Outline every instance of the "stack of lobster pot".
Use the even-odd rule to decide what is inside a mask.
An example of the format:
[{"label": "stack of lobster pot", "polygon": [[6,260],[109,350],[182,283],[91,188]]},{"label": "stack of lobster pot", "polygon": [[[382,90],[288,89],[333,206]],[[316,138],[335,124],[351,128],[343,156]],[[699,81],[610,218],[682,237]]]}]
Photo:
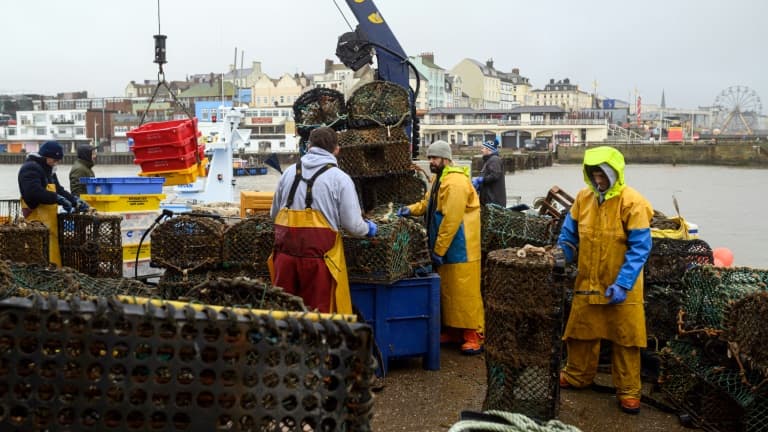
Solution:
[{"label": "stack of lobster pot", "polygon": [[[358,239],[345,239],[345,249],[350,280],[378,279],[374,275],[388,275],[378,282],[392,282],[400,278],[412,275],[412,269],[423,265],[422,253],[426,248],[426,235],[419,229],[412,229],[393,220],[394,211],[401,206],[414,203],[422,199],[426,191],[426,175],[412,164],[410,144],[405,128],[410,122],[410,106],[408,90],[392,82],[374,81],[361,86],[352,94],[347,102],[347,130],[339,133],[340,151],[338,157],[339,167],[351,176],[356,186],[363,210],[370,215],[374,215],[380,229],[378,238],[383,243],[394,242],[383,246],[396,251],[402,249],[401,259],[403,263],[396,265],[397,260],[382,259],[386,254],[371,254],[372,245]],[[407,251],[405,247],[398,247],[397,242],[405,240],[410,244],[409,249],[416,245],[418,250]],[[378,260],[363,260],[365,256],[378,256]]]}]

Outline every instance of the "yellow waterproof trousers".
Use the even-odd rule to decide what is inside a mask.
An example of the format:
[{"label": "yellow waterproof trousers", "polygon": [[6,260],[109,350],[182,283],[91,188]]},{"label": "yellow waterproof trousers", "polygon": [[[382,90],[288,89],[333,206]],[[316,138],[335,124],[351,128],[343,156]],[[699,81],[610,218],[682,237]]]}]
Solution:
[{"label": "yellow waterproof trousers", "polygon": [[[600,340],[581,340],[568,338],[566,342],[567,346],[567,366],[562,370],[568,382],[576,388],[581,388],[591,385],[596,374],[599,358]],[[641,382],[640,371],[641,367],[640,354],[640,347],[628,347],[612,343],[612,379],[619,399],[634,398],[641,399]]]}]

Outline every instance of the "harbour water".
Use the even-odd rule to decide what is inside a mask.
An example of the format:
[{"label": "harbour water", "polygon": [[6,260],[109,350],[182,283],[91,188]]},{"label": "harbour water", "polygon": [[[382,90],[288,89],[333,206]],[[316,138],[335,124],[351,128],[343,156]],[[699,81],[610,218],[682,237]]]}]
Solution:
[{"label": "harbour water", "polygon": [[[639,190],[655,208],[669,216],[675,215],[673,196],[677,198],[681,215],[687,220],[699,225],[700,237],[712,247],[728,247],[734,254],[734,265],[768,269],[768,254],[765,249],[768,244],[768,203],[761,189],[768,184],[768,170],[712,166],[628,165],[625,177],[627,184]],[[508,203],[512,204],[518,201],[530,205],[539,197],[543,197],[552,186],[556,185],[573,196],[584,186],[580,165],[557,165],[541,169],[517,172],[506,176]],[[237,177],[236,197],[240,190],[273,191],[280,175],[271,168],[267,175]],[[17,173],[19,166],[3,165],[0,174],[0,199],[18,199]],[[126,177],[138,175],[138,167],[131,165],[96,165],[94,169],[98,177]],[[68,188],[69,165],[57,167],[61,183]],[[173,187],[167,187],[165,191],[169,199],[174,197]]]}]

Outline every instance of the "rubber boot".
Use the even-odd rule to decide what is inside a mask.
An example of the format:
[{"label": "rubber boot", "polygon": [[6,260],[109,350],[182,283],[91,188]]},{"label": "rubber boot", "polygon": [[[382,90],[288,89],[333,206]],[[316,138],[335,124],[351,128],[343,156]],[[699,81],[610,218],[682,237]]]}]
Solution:
[{"label": "rubber boot", "polygon": [[469,355],[476,355],[482,353],[484,349],[482,343],[483,345],[483,336],[475,330],[465,329],[463,333],[464,343],[461,347],[462,354]]}]

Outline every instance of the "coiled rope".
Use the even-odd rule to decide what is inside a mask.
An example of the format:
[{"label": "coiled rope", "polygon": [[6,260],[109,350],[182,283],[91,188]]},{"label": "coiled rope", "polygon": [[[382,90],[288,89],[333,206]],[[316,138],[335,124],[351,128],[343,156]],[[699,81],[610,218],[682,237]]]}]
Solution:
[{"label": "coiled rope", "polygon": [[529,418],[522,414],[502,411],[491,410],[483,413],[487,415],[499,417],[501,421],[505,421],[507,425],[498,421],[474,419],[462,420],[452,426],[448,432],[477,432],[481,431],[494,432],[582,432],[578,428],[563,423],[557,420],[551,420],[544,424],[541,424]]}]

